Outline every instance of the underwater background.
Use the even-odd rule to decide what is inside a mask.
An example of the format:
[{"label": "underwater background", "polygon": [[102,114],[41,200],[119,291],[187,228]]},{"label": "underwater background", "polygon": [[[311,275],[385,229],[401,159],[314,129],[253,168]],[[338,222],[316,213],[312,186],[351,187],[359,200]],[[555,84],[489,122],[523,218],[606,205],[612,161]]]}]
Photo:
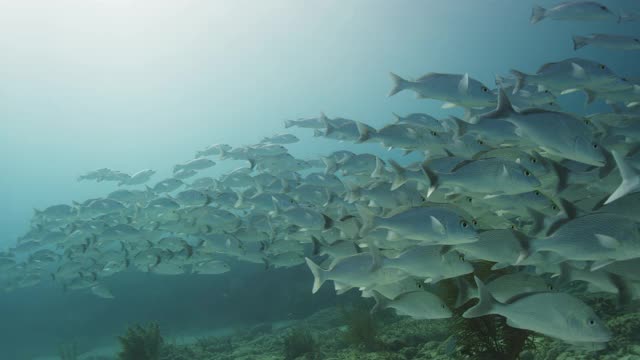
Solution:
[{"label": "underwater background", "polygon": [[[193,157],[194,151],[215,142],[238,146],[256,143],[266,136],[285,132],[282,121],[325,114],[359,120],[378,128],[392,121],[392,114],[427,113],[439,118],[452,114],[437,102],[417,100],[409,92],[387,98],[390,87],[389,72],[418,75],[432,71],[469,74],[486,84],[494,84],[494,77],[513,68],[532,73],[542,64],[575,56],[571,41],[572,34],[601,33],[640,35],[640,22],[612,23],[547,22],[533,26],[528,22],[533,2],[502,0],[442,0],[208,1],[60,0],[53,2],[25,0],[0,2],[0,198],[0,250],[8,250],[28,228],[34,209],[101,196],[117,188],[111,183],[77,182],[77,176],[103,166],[131,173],[143,168],[156,169],[155,181],[170,175],[172,165]],[[102,299],[83,292],[65,291],[52,282],[0,294],[0,358],[22,360],[55,355],[60,344],[76,343],[81,351],[109,345],[131,324],[158,322],[164,335],[198,334],[245,325],[294,321],[326,308],[357,301],[358,294],[335,295],[330,285],[311,295],[312,275],[304,264],[292,268],[264,270],[263,265],[238,263],[231,272],[215,276],[195,275],[162,276],[130,270],[105,279],[116,299]],[[313,136],[303,129],[286,129],[302,140],[286,147],[298,158],[315,158],[342,149],[390,156],[385,148],[375,145],[342,143]],[[605,63],[619,74],[637,78],[640,53],[586,47],[577,55]],[[585,105],[581,93],[559,97],[562,107],[576,113],[593,113],[609,108],[601,102]],[[242,165],[241,161],[226,161],[203,173],[216,177]],[[611,9],[640,10],[639,2],[603,0]],[[554,1],[536,1],[541,6],[551,6]]]}]

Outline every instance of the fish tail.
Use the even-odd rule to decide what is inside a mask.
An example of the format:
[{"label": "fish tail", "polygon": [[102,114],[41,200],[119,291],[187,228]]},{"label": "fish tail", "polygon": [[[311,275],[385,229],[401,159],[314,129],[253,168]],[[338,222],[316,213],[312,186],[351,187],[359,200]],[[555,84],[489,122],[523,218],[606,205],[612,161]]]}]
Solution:
[{"label": "fish tail", "polygon": [[520,90],[526,85],[527,76],[528,75],[524,73],[517,70],[512,69],[510,72],[516,79],[516,83],[514,87],[513,92],[514,94],[518,92]]},{"label": "fish tail", "polygon": [[356,202],[360,200],[361,196],[361,189],[358,185],[354,185],[350,187],[349,188],[346,195],[345,194],[344,200],[351,204]]},{"label": "fish tail", "polygon": [[630,304],[633,299],[633,288],[632,290],[633,285],[629,283],[630,282],[620,275],[609,273],[608,276],[611,281],[614,285],[618,291],[618,306],[624,307]]},{"label": "fish tail", "polygon": [[483,282],[477,277],[474,277],[476,284],[478,288],[479,302],[474,306],[465,311],[462,316],[465,318],[474,318],[490,314],[494,314],[496,310],[496,305],[500,304],[491,294],[485,286]]},{"label": "fish tail", "polygon": [[389,159],[388,162],[395,174],[395,176],[392,182],[390,190],[393,191],[397,189],[403,185],[407,182],[406,171],[404,168],[392,159]]},{"label": "fish tail", "polygon": [[535,24],[542,20],[546,17],[546,9],[540,6],[535,6],[532,8],[532,12],[531,16],[530,21],[531,24]]},{"label": "fish tail", "polygon": [[462,306],[475,297],[474,290],[468,282],[463,278],[454,278],[454,282],[458,290],[454,307],[458,308]]},{"label": "fish tail", "polygon": [[332,158],[326,157],[322,157],[321,159],[324,163],[326,167],[325,170],[324,174],[326,175],[335,173],[337,170],[337,165],[336,161]]},{"label": "fish tail", "polygon": [[581,36],[574,36],[572,37],[573,41],[574,50],[577,50],[587,45],[588,45],[588,38]]},{"label": "fish tail", "polygon": [[321,214],[324,220],[324,223],[323,230],[327,230],[333,227],[334,223],[333,219],[328,216],[325,214]]},{"label": "fish tail", "polygon": [[439,179],[438,174],[436,174],[433,170],[429,169],[427,165],[428,161],[426,161],[422,163],[421,168],[423,172],[429,181],[429,186],[427,194],[427,198],[429,198],[434,191],[438,189],[439,183]]},{"label": "fish tail", "polygon": [[375,301],[375,304],[370,311],[371,314],[384,309],[387,307],[390,302],[390,300],[389,300],[377,291],[376,290],[372,290],[371,292]]},{"label": "fish tail", "polygon": [[359,232],[360,236],[364,236],[370,232],[374,227],[374,216],[373,212],[364,206],[357,204],[356,207],[361,217],[362,221],[362,225]]},{"label": "fish tail", "polygon": [[[459,138],[468,132],[469,123],[459,118],[454,116],[450,116],[449,118],[450,122],[454,124],[453,131],[454,129],[454,137]],[[471,114],[470,113],[467,115],[465,115],[465,118],[471,118]],[[467,111],[469,110],[465,110],[465,112]]]},{"label": "fish tail", "polygon": [[311,236],[313,248],[312,246],[312,255],[316,256],[317,255],[321,255],[323,251],[322,249],[324,246],[320,241],[319,239],[314,236]]},{"label": "fish tail", "polygon": [[373,178],[379,178],[383,176],[384,175],[384,171],[385,165],[383,161],[378,157],[376,155],[376,164],[373,172],[372,173],[370,177]]},{"label": "fish tail", "polygon": [[357,138],[356,143],[361,143],[365,142],[371,138],[371,132],[369,128],[364,124],[360,122],[356,122],[356,124],[359,135],[358,140]]},{"label": "fish tail", "polygon": [[313,288],[312,289],[312,293],[315,294],[326,280],[326,276],[325,278],[326,271],[316,264],[309,258],[305,257],[305,260],[314,278]]},{"label": "fish tail", "polygon": [[630,193],[640,191],[640,175],[623,157],[615,151],[612,151],[613,157],[621,175],[622,181],[618,188],[611,194],[604,204],[608,204]]},{"label": "fish tail", "polygon": [[401,77],[391,72],[390,74],[393,84],[393,86],[391,90],[388,95],[388,97],[395,95],[395,94],[406,89],[409,82]]}]

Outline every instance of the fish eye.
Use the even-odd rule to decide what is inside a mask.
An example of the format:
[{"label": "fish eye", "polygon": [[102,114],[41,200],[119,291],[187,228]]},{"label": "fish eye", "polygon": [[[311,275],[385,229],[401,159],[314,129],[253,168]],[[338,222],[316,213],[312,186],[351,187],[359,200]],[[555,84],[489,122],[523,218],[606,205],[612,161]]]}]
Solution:
[{"label": "fish eye", "polygon": [[482,89],[482,91],[486,93],[487,92],[490,90],[488,88],[483,86]]},{"label": "fish eye", "polygon": [[467,199],[468,203],[471,203],[472,202],[472,198],[470,197],[468,198]]},{"label": "fish eye", "polygon": [[524,170],[524,175],[528,177],[529,176],[531,176],[531,174],[528,170]]},{"label": "fish eye", "polygon": [[445,305],[443,304],[440,306],[444,309],[445,309]]},{"label": "fish eye", "polygon": [[478,224],[477,220],[473,219],[472,222],[473,225],[475,226],[479,225]]},{"label": "fish eye", "polygon": [[640,42],[640,39],[636,38],[632,39],[636,42]]},{"label": "fish eye", "polygon": [[605,6],[600,6],[601,9],[605,11],[606,11],[609,9]]},{"label": "fish eye", "polygon": [[599,64],[601,65],[599,66],[601,70],[605,70],[606,68],[607,67],[603,64]]},{"label": "fish eye", "polygon": [[426,200],[427,199],[423,196],[420,196],[422,202],[425,202]]},{"label": "fish eye", "polygon": [[536,158],[532,158],[531,157],[530,162],[535,164],[536,162],[537,164],[537,159]]},{"label": "fish eye", "polygon": [[464,254],[459,254],[459,260],[460,260],[464,262],[465,260]]},{"label": "fish eye", "polygon": [[558,210],[559,208],[556,204],[552,204],[552,210]]},{"label": "fish eye", "polygon": [[484,145],[484,141],[481,140],[477,140],[477,143],[480,145]]},{"label": "fish eye", "polygon": [[464,228],[467,228],[468,227],[468,223],[464,220],[460,221],[460,225]]},{"label": "fish eye", "polygon": [[540,191],[536,191],[538,190],[534,191],[534,193],[536,196],[540,196],[541,195]]},{"label": "fish eye", "polygon": [[433,131],[431,131],[431,135],[433,136],[437,136],[437,132]]},{"label": "fish eye", "polygon": [[595,143],[591,146],[595,149],[598,149],[598,144]]},{"label": "fish eye", "polygon": [[554,290],[554,289],[553,285],[549,285],[547,287],[549,291],[550,289],[550,291]]},{"label": "fish eye", "polygon": [[544,90],[544,93],[548,94],[551,92],[548,90]]},{"label": "fish eye", "polygon": [[588,322],[588,324],[592,326],[595,325],[595,320],[593,319],[589,319]]},{"label": "fish eye", "polygon": [[548,105],[550,106],[554,106],[555,105],[554,102],[549,102]]},{"label": "fish eye", "polygon": [[513,224],[509,227],[513,230],[516,230],[518,228]]}]

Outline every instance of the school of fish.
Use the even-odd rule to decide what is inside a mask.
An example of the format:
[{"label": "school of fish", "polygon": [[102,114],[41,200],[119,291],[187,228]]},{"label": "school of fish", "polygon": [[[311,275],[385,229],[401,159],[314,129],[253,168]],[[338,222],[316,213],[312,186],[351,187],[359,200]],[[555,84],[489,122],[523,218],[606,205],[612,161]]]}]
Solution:
[{"label": "school of fish", "polygon": [[[286,147],[301,140],[297,136],[285,133],[267,137],[255,144],[237,147],[219,143],[197,151],[195,158],[173,166],[173,176],[147,186],[156,171],[146,169],[131,175],[105,168],[79,176],[78,181],[111,181],[122,187],[103,197],[36,210],[29,229],[11,250],[0,254],[1,286],[8,291],[53,281],[68,290],[87,291],[106,299],[114,296],[102,280],[114,274],[132,269],[164,275],[191,273],[212,275],[227,273],[237,261],[264,264],[267,268],[306,265],[313,275],[313,293],[330,281],[338,294],[354,289],[377,302],[374,310],[387,307],[418,320],[450,318],[454,308],[476,301],[462,316],[470,318],[492,314],[506,316],[509,326],[526,329],[573,344],[604,344],[612,335],[594,311],[577,297],[561,290],[571,282],[587,283],[589,292],[617,294],[621,304],[640,299],[640,154],[640,83],[619,74],[600,61],[577,57],[551,60],[532,75],[513,68],[509,75],[496,78],[496,85],[484,84],[467,74],[429,73],[411,81],[393,73],[390,95],[411,91],[419,98],[444,102],[443,107],[465,110],[460,117],[435,118],[423,113],[400,115],[379,130],[360,121],[324,116],[285,121],[285,128],[306,128],[316,136],[355,144],[374,143],[420,158],[416,163],[406,163],[404,156],[384,157],[341,149],[317,159],[298,159]],[[589,1],[574,1],[546,9],[534,6],[530,21],[554,20],[634,22],[632,14],[617,15],[605,6]],[[640,49],[638,38],[614,35],[574,36],[574,49],[589,45],[627,51]],[[561,109],[556,97],[575,92],[585,93],[586,102],[605,101],[612,111],[583,116]],[[218,177],[195,176],[225,160],[246,161],[247,165]],[[456,304],[446,303],[434,290],[441,281],[452,281],[459,289]],[[488,263],[497,274],[481,279],[473,271]]]}]

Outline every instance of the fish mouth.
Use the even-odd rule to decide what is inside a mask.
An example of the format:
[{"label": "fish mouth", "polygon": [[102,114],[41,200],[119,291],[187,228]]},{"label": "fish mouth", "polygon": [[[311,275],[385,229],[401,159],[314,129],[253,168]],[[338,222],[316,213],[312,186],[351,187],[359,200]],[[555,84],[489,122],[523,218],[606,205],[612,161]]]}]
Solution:
[{"label": "fish mouth", "polygon": [[600,343],[604,343],[609,342],[612,338],[613,336],[611,332],[607,329],[607,332],[598,336],[596,336],[591,340],[594,342]]},{"label": "fish mouth", "polygon": [[603,167],[606,165],[606,161],[604,160],[599,160],[589,159],[586,161],[584,161],[584,163],[595,166],[599,167]]},{"label": "fish mouth", "polygon": [[476,234],[472,235],[468,235],[460,238],[457,244],[462,244],[473,243],[479,241],[479,236]]}]

